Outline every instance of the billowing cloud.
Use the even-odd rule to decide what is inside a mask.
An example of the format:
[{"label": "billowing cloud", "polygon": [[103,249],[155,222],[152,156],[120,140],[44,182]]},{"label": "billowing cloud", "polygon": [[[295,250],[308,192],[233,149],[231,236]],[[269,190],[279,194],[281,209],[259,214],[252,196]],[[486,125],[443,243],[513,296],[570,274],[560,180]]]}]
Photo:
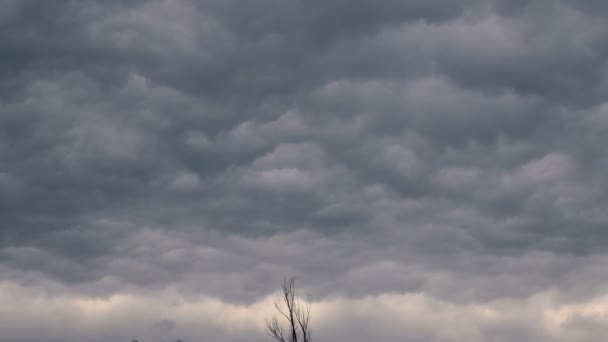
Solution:
[{"label": "billowing cloud", "polygon": [[49,2],[0,0],[0,279],[0,341],[90,341],[171,339],[233,341],[263,339],[263,319],[272,309],[270,298],[285,275],[296,275],[302,292],[313,294],[315,339],[362,341],[388,339],[424,341],[598,341],[606,334],[608,239],[604,231],[608,221],[606,135],[608,127],[607,27],[604,2],[468,0],[458,1],[296,0],[230,1],[203,0],[65,1]]}]

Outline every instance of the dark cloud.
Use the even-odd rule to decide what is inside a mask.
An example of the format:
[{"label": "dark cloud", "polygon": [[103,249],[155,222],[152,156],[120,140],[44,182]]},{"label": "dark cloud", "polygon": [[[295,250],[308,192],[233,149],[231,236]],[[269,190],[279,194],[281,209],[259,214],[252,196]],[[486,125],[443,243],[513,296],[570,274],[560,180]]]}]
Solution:
[{"label": "dark cloud", "polygon": [[[203,335],[191,325],[181,304],[164,313],[153,294],[170,292],[183,299],[218,298],[213,310],[236,310],[249,318],[285,274],[298,274],[301,286],[335,314],[343,307],[369,310],[364,298],[383,303],[379,318],[392,312],[383,296],[396,296],[410,307],[438,307],[442,314],[420,318],[455,324],[460,333],[447,338],[408,315],[408,334],[387,335],[366,326],[348,332],[345,321],[328,320],[321,330],[328,336],[354,339],[401,338],[434,341],[458,338],[545,341],[591,341],[606,328],[582,307],[605,295],[606,216],[605,152],[608,32],[602,2],[530,1],[295,1],[189,1],[185,0],[44,2],[0,0],[0,211],[0,286],[16,296],[0,296],[0,302],[23,308],[18,317],[49,323],[46,330],[58,329],[51,312],[95,312],[95,330],[108,338],[128,338],[129,330],[105,314],[129,315],[117,298],[132,296],[140,305],[133,313],[153,308],[134,329],[160,335],[183,332],[192,339]],[[207,337],[238,340],[257,327],[244,325],[243,336],[230,335],[209,317]],[[37,315],[28,294],[40,290],[45,300],[62,299]],[[57,332],[55,340],[86,338],[95,332],[83,329],[69,336]],[[4,338],[22,342],[37,338],[8,329]],[[365,310],[348,316],[355,322],[372,319]],[[456,324],[449,317],[461,309],[468,317]],[[107,301],[112,308],[98,311],[97,300]],[[528,311],[529,322],[515,317]],[[421,294],[421,303],[409,297],[412,293]],[[508,308],[506,315],[487,313]]]}]

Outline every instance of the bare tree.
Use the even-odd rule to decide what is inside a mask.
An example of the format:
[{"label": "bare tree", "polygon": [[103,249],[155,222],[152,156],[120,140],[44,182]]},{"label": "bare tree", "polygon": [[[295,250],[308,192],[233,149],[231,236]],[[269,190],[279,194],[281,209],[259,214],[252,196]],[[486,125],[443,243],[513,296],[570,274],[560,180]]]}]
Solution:
[{"label": "bare tree", "polygon": [[309,324],[311,315],[311,297],[309,296],[305,301],[301,301],[295,292],[295,276],[284,280],[279,296],[274,302],[274,306],[282,318],[285,322],[284,324],[280,323],[275,314],[271,319],[266,319],[266,330],[267,334],[278,342],[311,342],[311,329]]}]

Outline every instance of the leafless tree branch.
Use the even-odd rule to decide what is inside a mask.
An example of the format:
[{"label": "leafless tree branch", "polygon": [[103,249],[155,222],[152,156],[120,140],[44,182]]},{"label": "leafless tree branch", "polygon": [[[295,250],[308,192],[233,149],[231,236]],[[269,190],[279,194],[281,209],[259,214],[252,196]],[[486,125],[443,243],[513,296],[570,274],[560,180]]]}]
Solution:
[{"label": "leafless tree branch", "polygon": [[266,330],[267,334],[278,342],[311,342],[311,331],[310,327],[311,307],[311,299],[309,296],[303,304],[296,294],[295,287],[295,276],[284,280],[281,288],[279,297],[275,300],[274,305],[275,308],[285,321],[284,326],[280,323],[276,316],[266,320]]}]

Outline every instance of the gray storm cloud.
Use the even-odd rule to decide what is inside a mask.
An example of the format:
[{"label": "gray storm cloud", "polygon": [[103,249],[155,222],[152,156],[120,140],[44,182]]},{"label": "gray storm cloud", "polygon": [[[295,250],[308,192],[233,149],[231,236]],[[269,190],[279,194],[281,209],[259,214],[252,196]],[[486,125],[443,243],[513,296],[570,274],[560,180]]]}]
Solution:
[{"label": "gray storm cloud", "polygon": [[227,341],[264,340],[263,319],[272,309],[270,298],[285,275],[297,275],[300,290],[313,295],[316,340],[506,341],[600,341],[608,329],[607,217],[606,136],[608,130],[607,5],[600,1],[269,0],[204,0],[62,1],[0,0],[0,325],[0,341],[102,341],[171,339]]}]

